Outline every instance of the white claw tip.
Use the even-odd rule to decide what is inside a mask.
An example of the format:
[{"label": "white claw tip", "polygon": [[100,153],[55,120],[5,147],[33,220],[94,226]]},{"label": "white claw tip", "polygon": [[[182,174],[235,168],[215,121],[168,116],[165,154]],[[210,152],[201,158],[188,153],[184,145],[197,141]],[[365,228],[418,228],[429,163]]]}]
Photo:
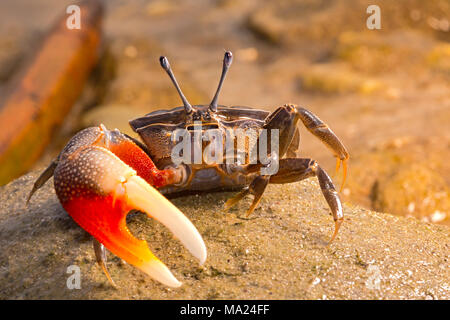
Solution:
[{"label": "white claw tip", "polygon": [[203,243],[203,249],[202,247],[201,253],[199,257],[197,257],[199,260],[200,265],[201,265],[202,267],[205,262],[207,258],[207,253],[206,248]]},{"label": "white claw tip", "polygon": [[167,286],[176,288],[181,286],[183,284],[178,281],[167,267],[161,262],[157,260],[152,261],[144,263],[140,266],[138,268],[156,280]]}]

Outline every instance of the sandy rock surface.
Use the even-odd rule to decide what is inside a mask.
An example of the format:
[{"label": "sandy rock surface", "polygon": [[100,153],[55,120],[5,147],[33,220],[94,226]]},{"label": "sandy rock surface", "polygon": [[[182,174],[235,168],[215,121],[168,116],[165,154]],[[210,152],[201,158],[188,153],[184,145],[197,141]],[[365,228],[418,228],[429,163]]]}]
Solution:
[{"label": "sandy rock surface", "polygon": [[[162,225],[140,213],[134,213],[128,216],[128,225],[136,236],[147,240],[151,249],[173,272],[184,283],[179,289],[170,289],[154,281],[138,270],[109,253],[108,268],[119,288],[112,288],[96,263],[90,236],[73,222],[60,205],[54,193],[52,179],[36,193],[27,208],[26,197],[39,173],[33,172],[0,188],[0,299],[350,299],[450,299],[449,269],[450,233],[448,227],[425,223],[412,218],[404,218],[366,210],[349,204],[344,205],[345,221],[335,242],[330,247],[325,246],[332,232],[333,223],[317,182],[313,179],[287,185],[269,185],[258,209],[249,218],[245,218],[245,211],[250,204],[250,199],[246,199],[230,212],[223,212],[223,204],[233,193],[228,192],[180,197],[172,200],[194,223],[204,238],[208,251],[208,258],[203,268]],[[68,289],[66,283],[69,276],[67,267],[77,265],[81,271],[81,289]]]}]

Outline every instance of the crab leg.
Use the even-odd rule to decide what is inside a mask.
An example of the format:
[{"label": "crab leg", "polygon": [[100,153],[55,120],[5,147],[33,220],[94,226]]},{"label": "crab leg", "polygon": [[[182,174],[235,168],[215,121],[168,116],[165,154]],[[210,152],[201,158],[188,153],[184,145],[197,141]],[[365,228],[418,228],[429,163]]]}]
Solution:
[{"label": "crab leg", "polygon": [[271,176],[257,176],[248,187],[243,190],[233,197],[227,200],[223,209],[227,210],[233,206],[243,198],[247,195],[250,194],[254,196],[253,202],[247,211],[246,216],[250,215],[258,205],[269,181]]},{"label": "crab leg", "polygon": [[342,162],[343,172],[343,177],[341,185],[340,191],[342,191],[345,184],[347,173],[347,162],[349,158],[349,154],[345,147],[339,139],[327,125],[315,115],[310,111],[304,108],[300,107],[296,107],[297,113],[299,117],[305,126],[309,131],[323,142],[334,154],[336,158],[336,171],[338,171],[340,167],[340,163]]},{"label": "crab leg", "polygon": [[[149,250],[146,241],[135,238],[126,225],[126,216],[130,210],[137,209],[156,219],[172,231],[188,250],[203,264],[206,259],[206,248],[200,235],[191,222],[169,201],[154,188],[147,181],[159,186],[180,179],[180,174],[174,171],[159,171],[145,152],[131,140],[117,131],[110,131],[102,126],[98,128],[89,128],[82,131],[69,142],[58,158],[58,164],[54,171],[55,190],[63,207],[77,223],[110,251],[165,285],[176,287],[182,285],[164,264]],[[106,268],[100,264],[107,275]],[[137,174],[142,174],[146,179]]]},{"label": "crab leg", "polygon": [[299,181],[313,176],[317,177],[323,195],[328,204],[335,223],[335,228],[330,240],[329,245],[333,242],[338,233],[340,227],[344,219],[342,205],[338,194],[332,181],[328,175],[318,164],[315,160],[304,158],[288,158],[280,160],[280,168],[277,174],[270,177],[270,183],[280,184],[281,183],[287,183]]},{"label": "crab leg", "polygon": [[106,249],[103,244],[94,238],[93,241],[94,252],[95,252],[97,262],[107,277],[108,280],[114,288],[118,288],[117,287],[115,283],[111,277],[108,271],[106,264],[107,258],[106,253]]},{"label": "crab leg", "polygon": [[269,183],[276,184],[281,184],[299,181],[315,176],[317,177],[323,195],[328,204],[335,223],[335,228],[328,245],[333,242],[337,235],[344,218],[342,206],[339,196],[332,181],[328,175],[318,164],[315,160],[304,158],[285,158],[280,160],[279,165],[279,170],[276,174],[269,176],[257,176],[250,185],[250,186],[228,200],[225,204],[225,209],[230,208],[247,195],[252,194],[255,198],[247,212],[247,216],[253,211],[260,201],[266,187]]}]

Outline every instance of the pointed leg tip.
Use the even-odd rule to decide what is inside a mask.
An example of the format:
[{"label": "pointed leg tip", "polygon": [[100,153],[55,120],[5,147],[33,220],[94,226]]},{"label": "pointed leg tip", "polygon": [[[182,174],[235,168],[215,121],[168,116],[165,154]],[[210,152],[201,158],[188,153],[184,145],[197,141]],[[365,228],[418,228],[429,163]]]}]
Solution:
[{"label": "pointed leg tip", "polygon": [[344,189],[345,183],[345,179],[346,181],[345,177],[344,177],[339,190],[339,193],[342,193]]},{"label": "pointed leg tip", "polygon": [[246,212],[246,217],[248,217],[253,213],[254,209],[255,208],[250,207],[252,208],[249,208]]},{"label": "pointed leg tip", "polygon": [[32,197],[37,190],[35,186],[33,186],[32,190],[30,192],[27,197],[26,201],[26,205],[27,207]]},{"label": "pointed leg tip", "polygon": [[248,189],[244,189],[234,196],[230,198],[225,202],[224,206],[225,210],[227,210],[236,204],[242,199],[249,193]]},{"label": "pointed leg tip", "polygon": [[341,185],[340,192],[342,192],[345,185],[347,174],[348,167],[347,164],[347,159],[342,161],[343,165],[343,177]]},{"label": "pointed leg tip", "polygon": [[339,172],[340,166],[341,161],[339,157],[336,157],[336,164],[335,175],[334,173],[335,177],[337,176]]},{"label": "pointed leg tip", "polygon": [[232,199],[228,199],[224,204],[224,209],[225,211],[231,208],[233,204],[231,202]]},{"label": "pointed leg tip", "polygon": [[231,198],[227,200],[224,205],[224,210],[227,211],[233,207],[238,203],[238,199],[237,201],[236,198]]},{"label": "pointed leg tip", "polygon": [[99,262],[99,264],[101,268],[106,276],[109,282],[114,289],[118,289],[118,288],[113,279],[112,279],[106,266],[104,263]]},{"label": "pointed leg tip", "polygon": [[335,221],[335,229],[333,234],[330,240],[327,245],[328,246],[330,246],[333,242],[337,236],[339,230],[341,225],[342,225],[343,219],[339,219]]}]

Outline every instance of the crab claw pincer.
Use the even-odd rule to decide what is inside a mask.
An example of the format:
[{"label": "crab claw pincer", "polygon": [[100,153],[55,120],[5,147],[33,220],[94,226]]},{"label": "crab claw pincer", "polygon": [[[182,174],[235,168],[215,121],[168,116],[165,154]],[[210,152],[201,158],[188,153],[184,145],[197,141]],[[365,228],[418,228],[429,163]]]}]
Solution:
[{"label": "crab claw pincer", "polygon": [[199,261],[202,265],[206,259],[206,248],[200,234],[191,222],[168,200],[145,180],[137,174],[137,171],[118,156],[126,154],[133,157],[133,166],[142,171],[142,165],[149,161],[153,164],[146,154],[140,148],[124,135],[117,131],[110,131],[102,126],[98,128],[89,128],[82,131],[72,139],[59,156],[57,165],[54,172],[55,191],[63,207],[78,224],[113,253],[158,281],[168,286],[177,287],[181,284],[170,271],[149,249],[145,240],[139,240],[132,235],[126,224],[126,216],[130,210],[135,209],[145,212],[149,216],[154,218],[166,226]]}]

